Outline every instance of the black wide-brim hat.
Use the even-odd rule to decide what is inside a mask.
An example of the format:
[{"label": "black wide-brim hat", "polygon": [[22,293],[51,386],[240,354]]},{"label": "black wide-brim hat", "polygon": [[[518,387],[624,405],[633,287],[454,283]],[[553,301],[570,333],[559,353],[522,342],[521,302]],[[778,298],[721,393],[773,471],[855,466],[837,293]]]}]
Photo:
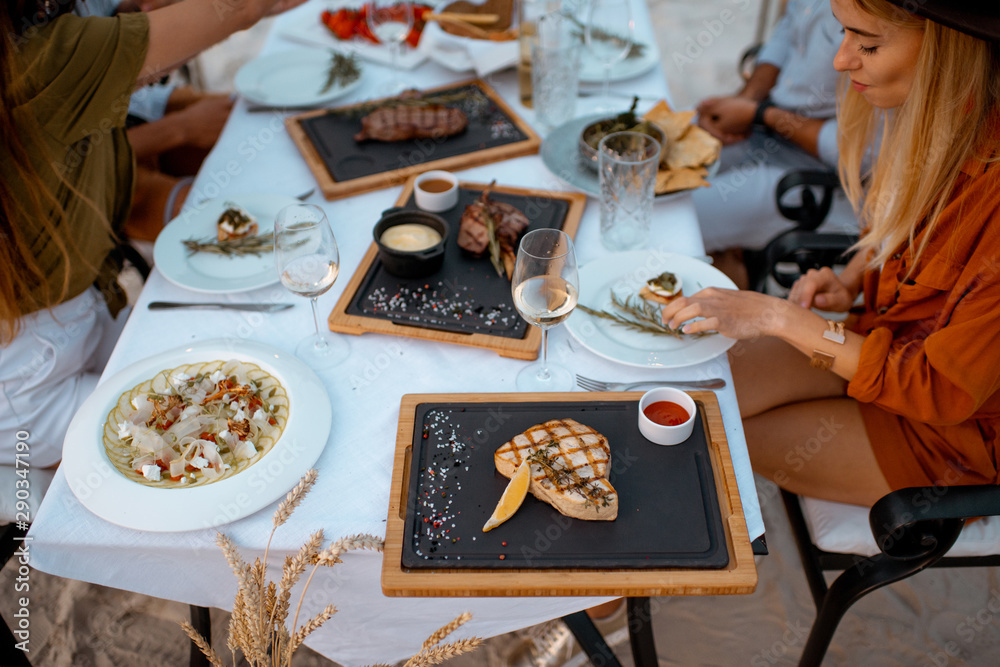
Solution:
[{"label": "black wide-brim hat", "polygon": [[1000,1],[996,0],[887,0],[891,3],[909,12],[923,17],[964,33],[989,41],[1000,41]]}]

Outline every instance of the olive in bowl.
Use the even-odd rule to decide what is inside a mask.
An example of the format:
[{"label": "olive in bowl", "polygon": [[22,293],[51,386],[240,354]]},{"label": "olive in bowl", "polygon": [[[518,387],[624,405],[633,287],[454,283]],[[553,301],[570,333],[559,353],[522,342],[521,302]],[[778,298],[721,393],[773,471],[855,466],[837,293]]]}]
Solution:
[{"label": "olive in bowl", "polygon": [[658,125],[650,121],[640,120],[629,122],[625,117],[629,114],[621,114],[619,116],[598,120],[584,127],[578,140],[578,148],[583,163],[594,170],[598,169],[598,145],[603,137],[614,132],[627,131],[640,132],[651,136],[658,141],[661,147],[661,153],[666,141],[666,135]]},{"label": "olive in bowl", "polygon": [[450,228],[443,218],[433,213],[413,209],[393,208],[385,211],[373,230],[374,239],[378,249],[378,257],[387,272],[398,277],[407,278],[420,278],[434,273],[442,267],[445,254],[445,245]]}]

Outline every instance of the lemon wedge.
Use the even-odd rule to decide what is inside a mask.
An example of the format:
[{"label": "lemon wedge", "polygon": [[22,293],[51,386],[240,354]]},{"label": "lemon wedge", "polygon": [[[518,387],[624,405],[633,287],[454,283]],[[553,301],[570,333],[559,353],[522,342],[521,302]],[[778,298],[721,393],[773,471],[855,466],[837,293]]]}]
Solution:
[{"label": "lemon wedge", "polygon": [[483,527],[483,532],[487,532],[498,526],[513,516],[522,503],[526,496],[531,479],[531,469],[528,460],[523,460],[510,480],[491,516]]}]

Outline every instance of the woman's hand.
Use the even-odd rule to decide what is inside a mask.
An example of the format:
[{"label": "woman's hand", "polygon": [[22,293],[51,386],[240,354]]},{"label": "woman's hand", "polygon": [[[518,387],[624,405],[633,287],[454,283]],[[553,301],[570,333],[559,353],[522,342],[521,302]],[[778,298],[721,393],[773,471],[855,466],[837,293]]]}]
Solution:
[{"label": "woman's hand", "polygon": [[755,292],[709,287],[689,297],[679,297],[665,306],[661,314],[663,322],[674,329],[683,326],[682,332],[687,334],[714,331],[733,339],[746,339],[769,335],[779,335],[787,313],[793,306],[784,300]]},{"label": "woman's hand", "polygon": [[831,312],[845,312],[851,308],[858,293],[849,288],[831,268],[825,267],[818,270],[811,269],[794,283],[786,299],[806,309],[814,307]]}]

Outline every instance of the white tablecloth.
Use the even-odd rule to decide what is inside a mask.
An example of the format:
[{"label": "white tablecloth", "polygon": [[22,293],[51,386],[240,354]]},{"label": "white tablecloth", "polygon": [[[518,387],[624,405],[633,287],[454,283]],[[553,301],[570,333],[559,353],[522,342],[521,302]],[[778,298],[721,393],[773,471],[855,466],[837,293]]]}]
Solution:
[{"label": "white tablecloth", "polygon": [[[318,463],[319,479],[311,494],[275,536],[270,561],[280,564],[282,552],[296,549],[312,531],[322,527],[328,540],[355,533],[384,534],[400,397],[405,393],[515,391],[514,378],[525,362],[502,358],[492,351],[374,334],[348,337],[353,356],[341,366],[320,375],[332,402],[334,426]],[[49,573],[199,605],[230,609],[237,584],[215,542],[216,530],[152,533],[122,528],[93,515],[78,501],[61,473],[53,483],[32,526],[32,564]],[[343,664],[392,663],[413,654],[431,632],[467,609],[474,617],[455,637],[499,634],[589,607],[602,598],[389,598],[382,595],[379,582],[381,556],[373,552],[352,552],[336,567],[322,569],[313,580],[301,619],[333,601],[340,611],[306,642],[315,650]],[[289,351],[313,326],[309,304],[277,285],[221,298],[237,301],[286,301],[296,307],[274,315],[217,311],[147,311],[146,304],[154,300],[212,300],[172,284],[154,269],[107,367],[104,378],[147,356],[194,341],[221,337],[262,342]],[[240,101],[218,143],[201,170],[188,201],[255,191],[295,195],[314,187],[316,182],[285,131],[282,113],[248,113]],[[731,383],[718,394],[752,540],[764,532],[726,356],[690,368],[669,370],[631,368],[597,357],[573,341],[562,326],[550,335],[550,357],[583,374],[608,380],[721,376]],[[320,300],[320,312],[329,314],[371,241],[371,229],[380,212],[394,204],[402,189],[398,186],[330,203],[316,193],[309,200],[325,208],[341,247],[341,278]],[[651,247],[699,256],[704,252],[693,207],[686,196],[656,203]],[[536,155],[459,171],[462,180],[558,190],[572,189],[550,174]],[[249,560],[262,554],[276,504],[222,527]],[[590,198],[575,240],[581,265],[606,253],[598,241],[599,205]],[[426,87],[472,78],[429,61],[408,73],[415,85]],[[660,67],[645,75],[614,85],[618,91],[656,97],[668,94]],[[508,70],[487,78],[529,123],[533,113],[517,104],[515,72]],[[367,64],[366,82],[341,104],[373,97],[386,68]],[[302,47],[272,31],[262,52]],[[325,3],[312,2],[277,20],[279,25],[304,12],[318,13]],[[646,7],[638,0],[637,23],[648,26]],[[588,113],[586,98],[581,98],[578,113]]]}]

